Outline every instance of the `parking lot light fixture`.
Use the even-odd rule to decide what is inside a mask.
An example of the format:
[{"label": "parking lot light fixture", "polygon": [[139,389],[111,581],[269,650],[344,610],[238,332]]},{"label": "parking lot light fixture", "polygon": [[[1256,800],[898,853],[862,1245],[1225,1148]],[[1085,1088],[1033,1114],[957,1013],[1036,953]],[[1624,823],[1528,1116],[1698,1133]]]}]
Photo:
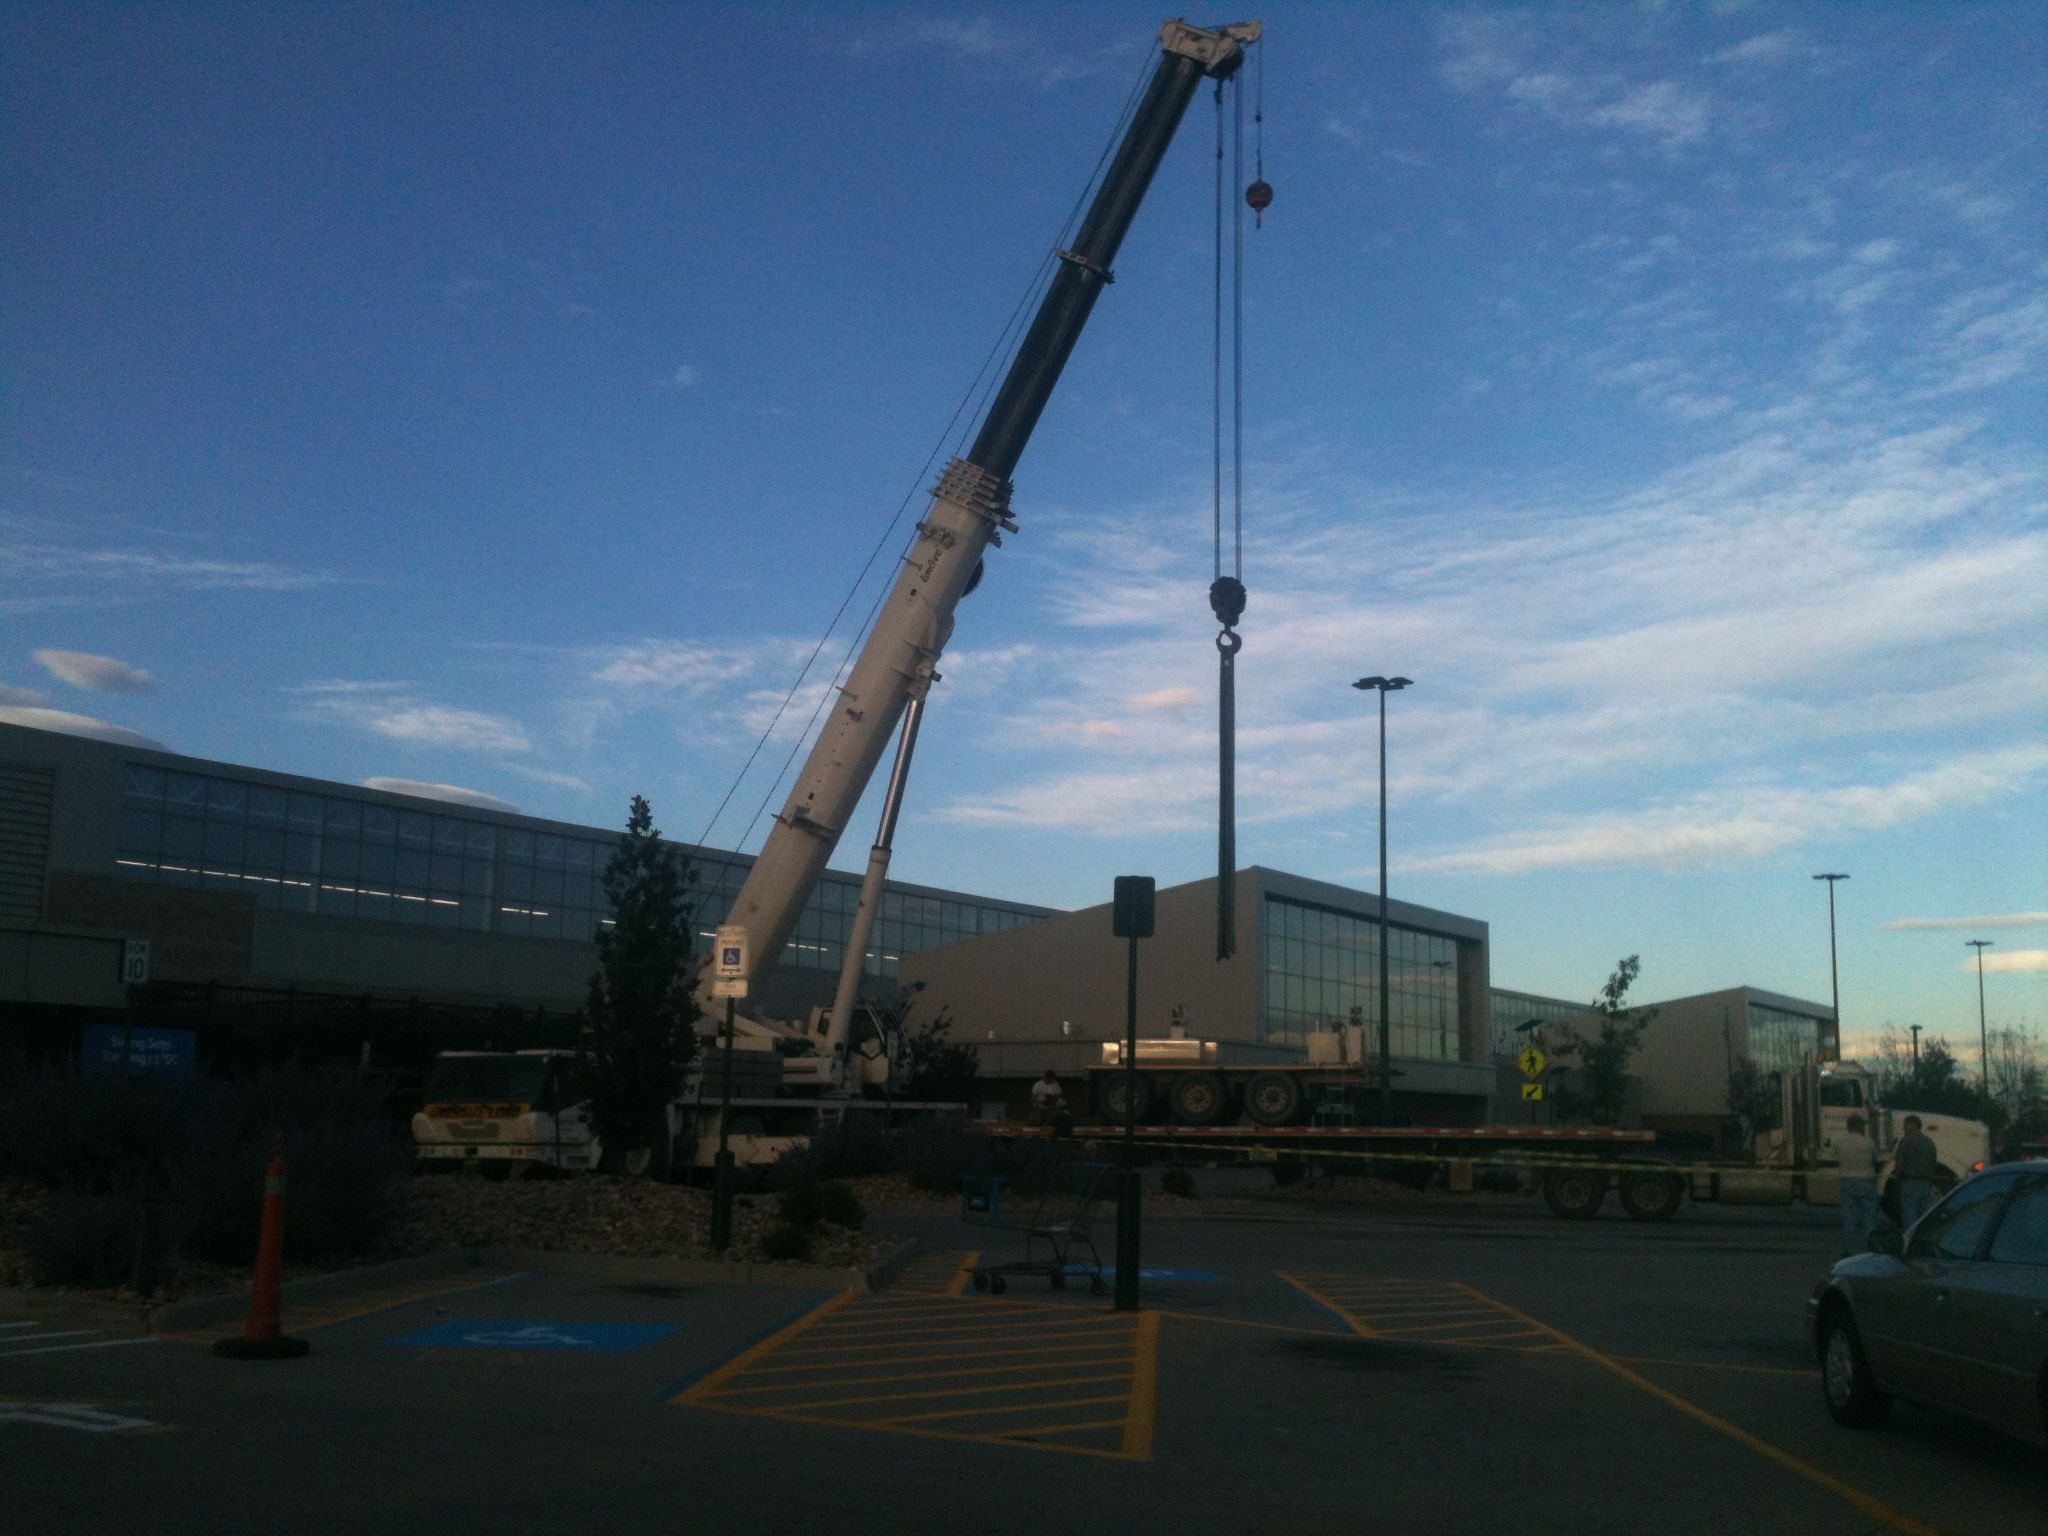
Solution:
[{"label": "parking lot light fixture", "polygon": [[1386,763],[1386,694],[1411,686],[1412,680],[1402,677],[1371,676],[1359,679],[1352,686],[1357,689],[1375,691],[1379,697],[1379,817],[1378,998],[1379,1009],[1378,1036],[1380,1077],[1379,1116],[1381,1125],[1392,1124],[1389,1009],[1390,997],[1387,907],[1387,786]]}]

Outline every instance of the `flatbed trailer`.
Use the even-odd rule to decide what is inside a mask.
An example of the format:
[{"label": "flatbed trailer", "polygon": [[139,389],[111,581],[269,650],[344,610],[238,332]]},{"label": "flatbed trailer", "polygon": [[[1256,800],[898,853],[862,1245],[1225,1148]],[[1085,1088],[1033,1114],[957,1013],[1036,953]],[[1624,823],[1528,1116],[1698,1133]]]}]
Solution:
[{"label": "flatbed trailer", "polygon": [[[1675,1213],[1688,1187],[1687,1172],[1658,1151],[1658,1133],[1642,1129],[1495,1125],[1469,1126],[1197,1126],[1160,1124],[1136,1126],[1131,1133],[1134,1142],[1153,1151],[1205,1151],[1244,1155],[1257,1162],[1282,1157],[1424,1165],[1491,1165],[1513,1169],[1525,1176],[1556,1216],[1577,1220],[1594,1214],[1610,1186],[1618,1188],[1627,1214],[1638,1220],[1665,1220]],[[1067,1136],[1108,1145],[1124,1138],[1125,1127],[1107,1122],[1059,1129],[1011,1123],[990,1123],[980,1127],[986,1134],[1031,1137]]]}]

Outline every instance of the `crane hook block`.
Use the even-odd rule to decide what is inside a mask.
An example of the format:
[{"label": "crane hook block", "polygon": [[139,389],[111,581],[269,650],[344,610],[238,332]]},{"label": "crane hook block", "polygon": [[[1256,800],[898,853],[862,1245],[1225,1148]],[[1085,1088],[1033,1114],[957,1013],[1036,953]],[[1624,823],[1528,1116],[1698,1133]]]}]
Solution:
[{"label": "crane hook block", "polygon": [[1227,629],[1235,627],[1244,611],[1248,599],[1244,585],[1235,578],[1226,576],[1215,579],[1210,589],[1210,600],[1213,611],[1220,624]]}]

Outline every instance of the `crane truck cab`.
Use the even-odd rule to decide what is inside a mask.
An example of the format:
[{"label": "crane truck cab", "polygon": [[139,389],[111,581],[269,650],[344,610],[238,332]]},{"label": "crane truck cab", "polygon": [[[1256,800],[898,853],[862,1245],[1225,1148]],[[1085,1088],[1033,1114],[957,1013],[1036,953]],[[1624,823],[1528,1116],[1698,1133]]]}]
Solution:
[{"label": "crane truck cab", "polygon": [[412,1127],[417,1163],[426,1170],[474,1162],[504,1176],[520,1176],[538,1167],[564,1173],[596,1169],[603,1151],[590,1126],[589,1090],[576,1052],[556,1049],[509,1051],[445,1051],[437,1055]]}]

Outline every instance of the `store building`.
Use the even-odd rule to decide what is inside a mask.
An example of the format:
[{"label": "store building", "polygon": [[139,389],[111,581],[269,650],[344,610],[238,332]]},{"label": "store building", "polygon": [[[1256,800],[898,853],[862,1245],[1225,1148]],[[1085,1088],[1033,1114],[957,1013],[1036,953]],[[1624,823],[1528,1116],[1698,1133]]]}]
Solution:
[{"label": "store building", "polygon": [[[1234,883],[1238,953],[1219,961],[1216,955],[1216,882],[1209,878],[1157,892],[1155,936],[1139,942],[1137,1025],[1140,1037],[1167,1038],[1177,1025],[1192,1037],[1227,1042],[1237,1053],[1267,1053],[1275,1060],[1301,1060],[1308,1035],[1357,1014],[1376,1030],[1379,1018],[1379,903],[1372,894],[1260,867],[1238,870]],[[1030,1082],[1050,1067],[1077,1086],[1087,1067],[1102,1060],[1102,1043],[1125,1035],[1127,942],[1112,934],[1111,907],[1103,904],[976,940],[923,950],[903,962],[904,981],[922,988],[922,1006],[945,1009],[955,1023],[955,1038],[979,1047],[983,1075],[994,1088],[984,1110],[1020,1111]],[[1495,1074],[1488,1002],[1488,929],[1482,921],[1392,900],[1387,906],[1390,1049],[1398,1110],[1414,1121],[1476,1123],[1485,1118]]]},{"label": "store building", "polygon": [[[158,1023],[242,1023],[261,1031],[348,1036],[442,1029],[472,1041],[465,1017],[505,1045],[553,1042],[583,1000],[595,962],[594,933],[610,917],[599,877],[618,841],[617,832],[0,724],[0,1048],[9,1032],[46,1041],[81,1024],[127,1017],[133,995]],[[892,881],[866,957],[869,974],[892,991],[901,959],[923,948],[1006,931],[1051,916],[1050,909]],[[859,892],[859,876],[828,871],[805,908],[789,947],[763,992],[764,1012],[795,1018],[831,998]],[[705,939],[729,908],[752,861],[747,856],[683,845],[697,868]]]}]

